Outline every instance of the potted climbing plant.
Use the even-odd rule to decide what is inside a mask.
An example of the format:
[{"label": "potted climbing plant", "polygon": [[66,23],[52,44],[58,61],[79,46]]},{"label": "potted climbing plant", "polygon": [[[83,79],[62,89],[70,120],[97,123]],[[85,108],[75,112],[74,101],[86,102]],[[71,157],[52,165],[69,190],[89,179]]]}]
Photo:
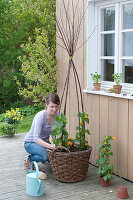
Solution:
[{"label": "potted climbing plant", "polygon": [[117,85],[113,85],[114,90],[115,94],[120,94],[121,93],[122,85],[120,85],[120,83],[122,79],[122,73],[117,73],[112,75],[114,80],[116,84]]},{"label": "potted climbing plant", "polygon": [[83,180],[86,176],[88,170],[89,164],[89,160],[92,149],[89,145],[87,140],[86,139],[86,134],[90,134],[89,130],[85,128],[85,125],[90,123],[89,122],[88,115],[83,111],[84,112],[79,112],[78,116],[80,120],[75,128],[75,138],[70,137],[66,128],[67,120],[66,116],[63,114],[60,116],[57,115],[55,119],[55,123],[54,123],[52,128],[53,130],[51,134],[54,137],[50,140],[54,143],[56,147],[52,152],[48,150],[48,153],[53,173],[56,179],[63,182],[75,182]]},{"label": "potted climbing plant", "polygon": [[112,179],[112,175],[114,171],[114,166],[110,164],[110,156],[114,155],[113,154],[113,152],[111,150],[111,144],[113,139],[114,141],[115,137],[109,136],[104,136],[103,139],[98,146],[99,156],[96,156],[97,159],[96,164],[98,164],[98,169],[97,173],[98,173],[100,177],[100,181],[102,186],[107,186],[109,185],[109,181]]},{"label": "potted climbing plant", "polygon": [[[90,155],[93,148],[90,147],[86,138],[86,134],[91,134],[85,125],[89,123],[88,115],[85,113],[84,108],[81,86],[77,68],[75,65],[73,58],[76,51],[81,48],[84,44],[79,47],[77,47],[79,37],[83,20],[85,13],[81,14],[78,10],[79,0],[74,8],[73,1],[69,1],[69,6],[67,6],[66,1],[62,0],[60,7],[63,12],[59,12],[61,16],[56,15],[56,26],[57,38],[60,39],[60,43],[56,43],[67,51],[69,59],[68,64],[68,68],[61,97],[60,116],[55,117],[55,124],[53,125],[52,140],[56,147],[53,151],[48,151],[48,154],[53,173],[54,177],[58,180],[64,182],[75,182],[83,180],[86,176],[88,171]],[[73,90],[75,89],[77,102],[77,112],[76,114],[78,123],[75,127],[75,138],[70,138],[68,132],[66,128],[67,118],[66,119],[67,102],[69,93],[68,90],[70,86],[70,74],[73,74],[73,82],[75,86]]]},{"label": "potted climbing plant", "polygon": [[101,75],[96,72],[92,74],[91,75],[91,76],[94,82],[93,84],[95,92],[96,91],[100,91],[101,83],[100,84],[101,79]]},{"label": "potted climbing plant", "polygon": [[[54,143],[56,147],[62,146],[68,148],[72,151],[78,149],[79,151],[79,149],[83,150],[88,148],[89,147],[88,142],[86,139],[86,132],[89,136],[90,135],[90,131],[89,130],[85,128],[85,124],[89,124],[89,121],[88,114],[85,113],[85,112],[81,112],[77,115],[80,116],[80,127],[79,125],[79,121],[76,127],[75,125],[76,134],[75,135],[75,139],[71,137],[69,139],[69,135],[67,129],[66,130],[67,119],[65,115],[61,114],[61,116],[59,116],[57,115],[55,119],[55,123],[54,123],[52,128],[53,130],[51,134],[53,137],[54,135],[53,140],[51,137],[52,142]],[[80,144],[80,138],[81,140],[81,147]],[[80,135],[79,132],[79,127],[80,129]],[[81,139],[80,137],[81,135]]]}]

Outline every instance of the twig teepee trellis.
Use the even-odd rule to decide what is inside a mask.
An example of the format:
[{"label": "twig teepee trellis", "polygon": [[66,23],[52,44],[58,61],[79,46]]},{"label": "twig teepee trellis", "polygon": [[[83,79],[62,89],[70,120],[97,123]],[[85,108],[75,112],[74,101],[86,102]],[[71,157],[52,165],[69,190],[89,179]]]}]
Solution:
[{"label": "twig teepee trellis", "polygon": [[[79,0],[76,0],[76,3],[74,7],[74,4],[75,0],[68,0],[66,5],[66,1],[64,0],[62,0],[62,4],[60,8],[60,15],[58,18],[56,15],[56,36],[61,42],[61,44],[57,43],[57,45],[61,46],[62,48],[66,50],[69,56],[69,61],[67,73],[64,86],[63,91],[61,98],[61,105],[64,97],[64,109],[63,114],[66,115],[66,108],[67,104],[68,90],[70,78],[70,73],[71,69],[73,71],[75,86],[76,90],[78,113],[80,112],[80,103],[81,105],[82,112],[84,111],[83,100],[81,86],[77,70],[75,65],[73,59],[75,52],[83,46],[91,36],[79,47],[77,47],[78,42],[81,31],[82,25],[83,25],[83,21],[87,8],[85,10],[81,16],[81,13],[80,12],[78,13]],[[79,132],[80,134],[80,116],[79,118]],[[81,135],[79,134],[80,136],[80,148],[81,146]],[[64,11],[63,13],[63,17],[62,16],[62,10]],[[64,18],[65,16],[65,19],[62,19]],[[71,13],[70,12],[71,9]]]}]

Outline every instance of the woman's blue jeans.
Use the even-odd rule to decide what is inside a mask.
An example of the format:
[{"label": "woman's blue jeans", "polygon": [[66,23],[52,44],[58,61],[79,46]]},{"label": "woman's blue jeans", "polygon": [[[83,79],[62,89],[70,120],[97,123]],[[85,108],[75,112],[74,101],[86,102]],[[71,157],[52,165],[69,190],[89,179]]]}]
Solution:
[{"label": "woman's blue jeans", "polygon": [[33,161],[40,162],[44,162],[48,161],[48,156],[46,150],[46,148],[41,146],[41,145],[38,144],[33,142],[26,142],[25,140],[24,145],[24,147],[26,151],[31,155],[28,156],[28,160],[31,162]]}]

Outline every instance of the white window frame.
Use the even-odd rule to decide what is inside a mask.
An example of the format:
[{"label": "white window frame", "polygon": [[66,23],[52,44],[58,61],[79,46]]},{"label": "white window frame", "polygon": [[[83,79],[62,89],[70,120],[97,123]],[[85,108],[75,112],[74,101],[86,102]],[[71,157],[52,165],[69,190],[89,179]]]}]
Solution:
[{"label": "white window frame", "polygon": [[[100,38],[100,34],[102,34],[102,32],[100,32],[101,22],[101,18],[98,16],[101,16],[99,12],[101,12],[101,9],[109,7],[115,7],[115,8],[118,12],[115,12],[115,49],[114,63],[115,63],[114,73],[121,73],[122,71],[122,60],[129,59],[133,59],[133,57],[122,57],[122,51],[119,50],[122,49],[122,46],[119,47],[119,44],[122,45],[122,32],[129,32],[132,30],[122,30],[122,16],[120,20],[119,12],[120,13],[121,13],[123,4],[133,3],[133,1],[131,0],[105,0],[107,1],[101,0],[87,0],[88,6],[87,15],[88,19],[87,26],[87,36],[89,37],[92,33],[94,30],[94,33],[88,41],[87,46],[87,89],[92,91],[93,87],[93,82],[91,78],[91,73],[93,73],[97,71],[100,75],[101,73],[101,63],[100,59],[104,58],[104,56],[99,55],[100,49],[101,49]],[[133,84],[126,83],[122,83],[122,92],[133,93]],[[102,81],[101,84],[101,90],[105,91],[112,87],[116,83],[107,81]],[[106,55],[105,59],[110,59],[114,57],[107,57]],[[110,33],[114,32],[114,31],[108,31],[108,33]],[[91,19],[90,21],[88,20]]]}]

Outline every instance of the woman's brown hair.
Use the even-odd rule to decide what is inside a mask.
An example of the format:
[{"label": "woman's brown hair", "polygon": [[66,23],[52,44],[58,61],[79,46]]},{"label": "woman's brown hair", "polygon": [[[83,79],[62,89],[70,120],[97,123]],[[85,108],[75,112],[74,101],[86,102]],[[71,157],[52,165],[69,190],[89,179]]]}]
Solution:
[{"label": "woman's brown hair", "polygon": [[46,103],[47,105],[51,102],[53,102],[55,104],[60,105],[60,100],[59,96],[55,93],[51,93],[47,95],[46,99]]}]

